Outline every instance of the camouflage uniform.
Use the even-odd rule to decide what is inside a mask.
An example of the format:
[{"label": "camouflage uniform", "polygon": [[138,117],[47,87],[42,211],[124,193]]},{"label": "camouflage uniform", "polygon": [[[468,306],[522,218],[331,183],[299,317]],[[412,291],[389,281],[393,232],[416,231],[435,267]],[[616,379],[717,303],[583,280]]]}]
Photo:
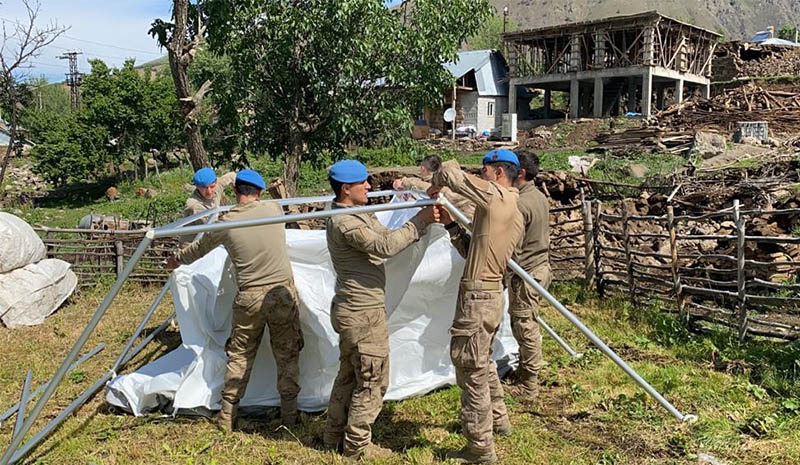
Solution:
[{"label": "camouflage uniform", "polygon": [[477,456],[486,457],[495,455],[492,433],[493,427],[507,431],[510,426],[504,402],[504,394],[491,353],[494,340],[503,316],[503,294],[502,277],[515,247],[522,235],[522,218],[517,208],[517,189],[507,189],[493,182],[489,182],[463,172],[455,161],[447,161],[432,177],[433,186],[444,186],[472,201],[476,207],[471,237],[458,226],[449,228],[453,244],[466,259],[466,263],[460,286],[455,316],[451,330],[451,358],[455,366],[457,382],[461,390],[461,417],[463,432],[468,442],[466,450]]},{"label": "camouflage uniform", "polygon": [[[186,199],[183,216],[187,217],[219,206],[224,193],[225,187],[234,183],[236,176],[236,172],[230,172],[220,177],[217,181],[217,188],[213,199],[209,200],[202,196],[196,188],[188,199]],[[179,237],[179,241],[183,244],[190,242],[194,240],[195,235],[184,235]],[[207,223],[208,217],[201,220],[197,220],[189,225],[197,225]]]},{"label": "camouflage uniform", "polygon": [[[234,300],[231,335],[225,347],[228,359],[222,396],[221,422],[231,428],[235,426],[236,406],[245,392],[256,355],[266,326],[270,332],[270,340],[277,367],[277,382],[280,395],[282,420],[290,425],[297,421],[297,396],[299,392],[299,353],[303,346],[303,339],[300,327],[297,294],[285,243],[284,224],[273,224],[205,233],[201,239],[187,246],[178,253],[177,258],[180,263],[192,263],[221,244],[225,246],[236,271],[238,291]],[[252,202],[234,207],[226,214],[223,222],[283,215],[281,207],[276,202]]]},{"label": "camouflage uniform", "polygon": [[[401,228],[390,230],[383,226],[373,213],[335,215],[327,220],[326,231],[328,248],[337,276],[335,293],[331,308],[331,323],[339,335],[340,367],[332,389],[324,438],[325,445],[333,448],[342,443],[345,456],[357,456],[371,444],[371,426],[381,410],[383,397],[389,385],[389,341],[385,305],[385,272],[383,259],[394,256],[414,242],[425,232],[426,223],[416,216]],[[333,208],[347,208],[336,202]]]},{"label": "camouflage uniform", "polygon": [[[512,272],[509,281],[509,313],[511,318],[512,332],[520,347],[520,359],[517,374],[517,385],[519,389],[514,392],[517,396],[530,398],[538,394],[538,374],[542,365],[541,342],[540,329],[537,320],[540,295],[520,277]],[[549,204],[547,199],[535,186],[533,182],[528,182],[519,188],[519,197],[518,206],[524,221],[525,233],[514,255],[515,261],[538,282],[544,287],[548,287],[551,281],[551,271],[549,263]]]}]

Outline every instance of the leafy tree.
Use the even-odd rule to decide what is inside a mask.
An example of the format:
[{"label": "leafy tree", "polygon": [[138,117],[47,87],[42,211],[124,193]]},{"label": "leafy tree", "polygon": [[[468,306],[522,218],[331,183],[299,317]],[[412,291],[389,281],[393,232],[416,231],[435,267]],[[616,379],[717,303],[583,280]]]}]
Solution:
[{"label": "leafy tree", "polygon": [[154,76],[149,68],[141,73],[135,69],[133,60],[129,60],[119,69],[112,69],[100,60],[90,60],[91,71],[82,81],[82,106],[80,111],[60,114],[35,110],[25,117],[37,146],[33,152],[37,171],[55,183],[83,180],[102,173],[109,161],[119,174],[122,163],[133,158],[144,164],[143,152],[169,150],[182,142],[181,120],[171,78],[164,73]]},{"label": "leafy tree", "polygon": [[[503,25],[504,19],[502,14],[490,16],[482,25],[475,35],[468,40],[465,48],[472,50],[482,50],[489,49],[502,51],[504,49],[502,36],[503,32]],[[517,30],[517,25],[510,15],[506,19],[506,32]]]},{"label": "leafy tree", "polygon": [[793,25],[786,25],[779,29],[777,34],[778,38],[791,41],[794,41],[797,27]]},{"label": "leafy tree", "polygon": [[42,76],[28,80],[26,84],[29,88],[31,93],[31,98],[27,110],[35,110],[48,112],[63,113],[71,111],[70,96],[67,90],[61,83],[49,83],[46,77]]},{"label": "leafy tree", "polygon": [[290,195],[295,193],[302,160],[320,164],[343,153],[349,143],[363,143],[407,133],[416,108],[441,102],[443,89],[451,85],[453,79],[442,67],[443,62],[454,60],[461,44],[475,33],[492,11],[487,0],[417,0],[405,11],[387,9],[382,0],[205,0],[199,3],[207,23],[209,47],[216,55],[228,57],[231,69],[229,98],[221,104],[220,117],[229,128],[239,128],[241,148],[283,157],[285,182]]}]

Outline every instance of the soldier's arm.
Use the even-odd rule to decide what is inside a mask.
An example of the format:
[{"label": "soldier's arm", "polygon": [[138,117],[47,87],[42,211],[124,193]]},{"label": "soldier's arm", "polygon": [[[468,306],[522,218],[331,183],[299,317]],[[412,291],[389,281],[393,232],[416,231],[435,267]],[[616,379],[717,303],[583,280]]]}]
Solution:
[{"label": "soldier's arm", "polygon": [[219,187],[223,189],[227,186],[231,185],[235,182],[236,174],[235,172],[228,172],[219,178],[218,183]]},{"label": "soldier's arm", "polygon": [[402,188],[405,190],[415,190],[423,192],[426,192],[431,185],[431,183],[424,181],[419,178],[408,177],[403,179]]},{"label": "soldier's arm", "polygon": [[224,238],[224,231],[218,231],[205,233],[201,239],[193,242],[180,250],[175,256],[179,264],[190,264],[202,257],[222,243]]},{"label": "soldier's arm", "polygon": [[461,195],[474,203],[477,207],[486,207],[492,195],[490,184],[486,181],[475,176],[464,173],[457,162],[453,159],[443,163],[440,169],[432,174],[432,186],[437,187],[447,187],[457,194]]},{"label": "soldier's arm", "polygon": [[377,228],[372,228],[357,218],[345,218],[337,225],[344,237],[355,249],[384,258],[389,258],[397,254],[419,239],[428,224],[416,215],[410,219],[405,225],[397,229],[389,230],[383,227]]}]

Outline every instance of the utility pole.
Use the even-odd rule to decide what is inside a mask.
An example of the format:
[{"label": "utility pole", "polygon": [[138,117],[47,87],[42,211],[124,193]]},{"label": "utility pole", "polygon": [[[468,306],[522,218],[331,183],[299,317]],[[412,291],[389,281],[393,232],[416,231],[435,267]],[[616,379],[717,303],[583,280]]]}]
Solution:
[{"label": "utility pole", "polygon": [[[504,36],[507,30],[507,24],[509,12],[509,7],[506,5],[503,10],[503,34]],[[507,55],[506,50],[506,43],[504,37],[502,39],[503,46],[502,47],[503,56],[504,60]]]},{"label": "utility pole", "polygon": [[73,110],[77,110],[79,106],[79,101],[80,97],[79,88],[81,84],[81,74],[78,70],[77,61],[77,56],[83,52],[69,51],[59,56],[58,59],[67,59],[69,63],[69,73],[66,74],[67,80],[66,82],[70,89],[70,97],[71,107]]}]

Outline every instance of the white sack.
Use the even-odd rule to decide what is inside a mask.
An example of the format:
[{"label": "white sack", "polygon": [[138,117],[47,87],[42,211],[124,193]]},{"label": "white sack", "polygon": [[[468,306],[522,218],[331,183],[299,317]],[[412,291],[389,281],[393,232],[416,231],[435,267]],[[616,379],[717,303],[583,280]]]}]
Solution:
[{"label": "white sack", "polygon": [[77,284],[77,277],[70,269],[70,264],[64,261],[56,259],[46,259],[36,263],[28,265],[10,272],[0,274],[0,318],[5,325],[11,328],[26,326],[39,325],[63,303],[73,292]]},{"label": "white sack", "polygon": [[[171,401],[176,411],[218,409],[226,362],[224,346],[230,332],[231,308],[236,289],[226,251],[221,246],[195,263],[176,269],[172,292],[182,339],[182,346],[131,374],[117,377],[108,384],[106,399],[109,403],[140,415]],[[449,328],[454,314],[456,297],[464,262],[452,246],[445,230],[437,224],[421,240],[387,262],[387,289],[386,298],[390,339],[390,385],[385,399],[394,400],[424,394],[438,387],[456,382],[449,354]],[[334,292],[335,276],[327,249],[325,231],[290,230],[286,230],[288,250],[301,302],[300,316],[305,345],[300,357],[300,408],[307,411],[321,410],[327,407],[331,388],[338,369],[338,336],[331,326],[329,309]],[[241,406],[279,406],[276,382],[276,369],[266,331]],[[506,317],[493,352],[496,358],[511,361],[517,348]],[[390,227],[400,225],[412,212],[379,213],[379,219]]]},{"label": "white sack", "polygon": [[0,273],[11,271],[42,260],[46,257],[46,249],[43,242],[30,225],[18,217],[4,212],[0,212]]}]

